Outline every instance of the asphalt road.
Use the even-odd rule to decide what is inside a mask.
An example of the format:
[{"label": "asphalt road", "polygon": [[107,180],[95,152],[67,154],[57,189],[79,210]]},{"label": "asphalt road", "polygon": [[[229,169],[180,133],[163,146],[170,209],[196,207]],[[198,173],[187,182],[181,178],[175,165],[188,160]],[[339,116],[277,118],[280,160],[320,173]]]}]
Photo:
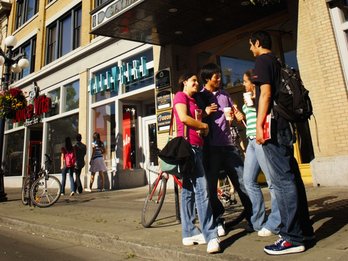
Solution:
[{"label": "asphalt road", "polygon": [[48,238],[33,234],[29,234],[17,231],[0,225],[0,261],[15,261],[19,260],[24,261],[89,261],[109,261],[132,260],[136,261],[147,260],[140,257],[135,256],[134,253],[123,253],[115,254],[96,249],[84,247],[83,246],[62,241]]}]

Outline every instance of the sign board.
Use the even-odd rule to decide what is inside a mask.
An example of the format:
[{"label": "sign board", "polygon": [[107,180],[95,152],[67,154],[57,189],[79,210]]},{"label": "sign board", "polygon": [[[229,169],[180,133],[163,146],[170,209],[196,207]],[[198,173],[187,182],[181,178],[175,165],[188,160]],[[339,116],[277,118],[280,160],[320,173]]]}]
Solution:
[{"label": "sign board", "polygon": [[115,0],[117,1],[112,1],[112,2],[96,12],[96,13],[92,14],[92,30],[99,26],[103,25],[104,24],[108,21],[117,17],[134,7],[144,1],[145,0]]},{"label": "sign board", "polygon": [[165,132],[169,131],[171,118],[171,110],[167,110],[169,111],[164,111],[158,114],[157,115],[157,120],[158,132]]},{"label": "sign board", "polygon": [[160,89],[170,87],[171,85],[170,73],[170,69],[168,68],[161,70],[156,73],[155,78],[155,83],[156,89]]},{"label": "sign board", "polygon": [[158,110],[171,108],[172,101],[171,100],[171,91],[169,90],[162,90],[164,91],[159,91],[156,96],[157,111]]}]

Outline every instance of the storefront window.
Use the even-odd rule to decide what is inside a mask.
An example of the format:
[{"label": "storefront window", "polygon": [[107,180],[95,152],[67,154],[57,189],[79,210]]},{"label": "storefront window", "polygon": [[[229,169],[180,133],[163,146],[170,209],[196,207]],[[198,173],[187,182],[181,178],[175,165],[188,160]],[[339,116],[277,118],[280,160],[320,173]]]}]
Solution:
[{"label": "storefront window", "polygon": [[115,63],[101,70],[94,72],[89,81],[89,91],[92,96],[93,94],[92,101],[94,103],[109,98],[117,96],[119,92],[121,93],[125,93],[143,88],[154,84],[153,52],[152,48],[139,53],[138,53],[123,60]]},{"label": "storefront window", "polygon": [[115,130],[116,126],[115,117],[115,106],[114,102],[109,104],[97,107],[92,110],[93,128],[93,132],[99,132],[102,143],[103,142],[106,149],[106,153],[104,155],[105,162],[108,168],[109,169],[113,168],[115,163],[115,159],[117,158],[116,152],[116,141]]},{"label": "storefront window", "polygon": [[[104,91],[95,93],[92,98],[92,102],[96,102],[101,101],[105,99],[111,98],[117,96],[118,94],[119,85],[115,86],[114,80],[113,79],[111,80],[110,78],[110,86],[108,90],[106,86]],[[104,79],[104,84],[107,83],[106,75],[112,75],[112,68],[119,66],[117,64],[117,63],[111,66],[98,71],[94,73],[92,77],[94,81],[98,81],[99,83],[99,88],[101,85],[100,75],[106,76],[102,79]],[[99,78],[95,78],[95,77],[99,77]]]},{"label": "storefront window", "polygon": [[[127,92],[133,91],[150,85],[153,84],[154,80],[153,78],[154,76],[154,70],[153,68],[149,68],[146,76],[138,80],[130,81],[125,84],[125,88],[124,91]],[[148,49],[148,50],[130,57],[129,57],[121,62],[124,64],[133,64],[133,61],[139,61],[141,57],[145,57],[146,61],[153,61],[153,51],[152,49]]]},{"label": "storefront window", "polygon": [[60,110],[59,111],[60,103],[59,105],[60,97],[60,88],[58,88],[50,92],[49,91],[48,95],[47,95],[50,99],[51,97],[52,105],[50,112],[49,111],[48,116],[53,116],[59,114]]},{"label": "storefront window", "polygon": [[123,169],[131,169],[136,167],[136,134],[137,118],[137,114],[136,107],[127,105],[123,107],[123,120],[122,124],[123,132],[122,130],[123,136],[123,150],[122,148],[123,154],[122,156],[123,160]]},{"label": "storefront window", "polygon": [[46,153],[51,156],[53,160],[52,173],[60,173],[61,171],[60,167],[61,167],[60,157],[61,155],[61,148],[64,147],[65,140],[66,136],[71,138],[73,145],[75,142],[75,138],[78,131],[78,114],[74,114],[67,117],[62,118],[52,121],[48,123],[48,131],[47,146]]},{"label": "storefront window", "polygon": [[224,87],[231,87],[240,86],[243,82],[243,76],[244,72],[251,68],[254,68],[254,61],[245,60],[236,58],[221,56],[220,59],[220,64],[223,76],[223,83]]},{"label": "storefront window", "polygon": [[6,145],[5,152],[4,163],[5,176],[22,176],[23,157],[23,153],[24,147],[23,149],[24,141],[24,129],[19,131],[8,134],[5,135],[5,138],[7,146]]},{"label": "storefront window", "polygon": [[64,99],[63,100],[65,103],[65,111],[69,111],[75,109],[77,109],[79,106],[79,81],[76,81],[74,82],[63,86]]}]

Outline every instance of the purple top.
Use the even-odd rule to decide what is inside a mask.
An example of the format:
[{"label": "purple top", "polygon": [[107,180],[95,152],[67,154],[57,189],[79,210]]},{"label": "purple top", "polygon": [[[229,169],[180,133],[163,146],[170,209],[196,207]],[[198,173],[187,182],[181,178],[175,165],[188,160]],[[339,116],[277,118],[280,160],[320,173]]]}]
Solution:
[{"label": "purple top", "polygon": [[213,93],[203,88],[202,91],[208,97],[208,102],[207,106],[213,103],[218,104],[218,110],[207,117],[211,118],[208,121],[209,127],[208,144],[211,146],[232,146],[234,145],[228,121],[226,120],[223,109],[226,107],[232,107],[233,103],[228,93],[223,90],[218,90],[217,92]]},{"label": "purple top", "polygon": [[[198,107],[195,100],[194,99],[183,92],[179,92],[175,94],[174,101],[173,100],[174,108],[174,113],[176,121],[177,129],[177,136],[184,136],[184,125],[180,120],[177,112],[175,108],[176,103],[177,104],[185,104],[187,107],[188,115],[192,117],[192,115],[195,115],[195,109],[198,109]],[[191,145],[203,146],[203,140],[198,134],[195,129],[192,128],[187,126],[187,133],[188,141],[189,141]]]}]

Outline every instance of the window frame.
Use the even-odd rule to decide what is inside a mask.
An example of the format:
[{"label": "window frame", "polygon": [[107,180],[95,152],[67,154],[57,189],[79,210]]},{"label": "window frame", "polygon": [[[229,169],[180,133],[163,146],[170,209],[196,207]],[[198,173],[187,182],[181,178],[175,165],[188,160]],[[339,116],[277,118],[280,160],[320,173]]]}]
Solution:
[{"label": "window frame", "polygon": [[[82,11],[82,7],[81,3],[80,3],[53,22],[46,27],[46,37],[45,60],[46,65],[52,62],[69,53],[81,45],[81,29],[82,17],[81,13]],[[70,50],[62,55],[62,48],[63,44],[62,44],[64,40],[62,36],[62,25],[64,20],[69,17],[71,18],[70,29]],[[77,34],[76,36],[76,30],[78,31]],[[56,30],[53,32],[51,31]],[[54,39],[54,41],[51,40]]]},{"label": "window frame", "polygon": [[[28,75],[23,76],[23,70],[19,73],[13,73],[12,78],[15,81],[19,80],[29,75],[35,71],[36,48],[36,46],[37,38],[35,34],[35,36],[31,38],[27,41],[22,44],[14,50],[13,51],[13,55],[15,56],[20,53],[22,53],[26,55],[24,57],[28,59],[29,63],[29,71]],[[30,49],[30,53],[28,54],[23,51],[28,45]]]},{"label": "window frame", "polygon": [[[17,29],[19,28],[24,24],[38,13],[39,9],[39,0],[18,0],[16,2],[16,14],[15,29]],[[29,3],[32,1],[34,2],[32,2],[34,5],[34,10],[32,15],[30,17],[29,14]]]}]

